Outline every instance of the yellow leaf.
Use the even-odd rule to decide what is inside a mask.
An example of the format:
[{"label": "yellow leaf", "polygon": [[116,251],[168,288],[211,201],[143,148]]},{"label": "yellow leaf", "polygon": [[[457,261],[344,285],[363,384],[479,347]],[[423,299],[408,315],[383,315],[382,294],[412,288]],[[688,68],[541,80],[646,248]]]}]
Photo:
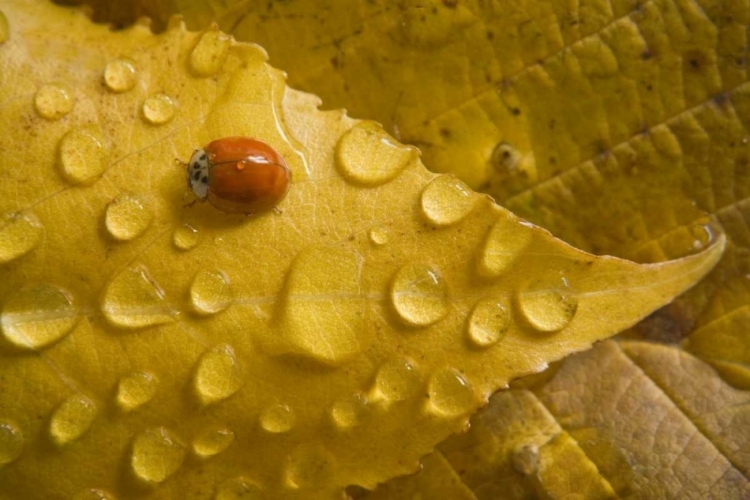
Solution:
[{"label": "yellow leaf", "polygon": [[[10,30],[0,49],[3,96],[0,147],[8,153],[0,169],[1,257],[0,430],[0,494],[14,496],[113,495],[117,497],[228,497],[239,492],[263,491],[272,497],[330,497],[352,483],[365,487],[414,470],[417,460],[452,432],[464,427],[470,414],[510,380],[614,334],[668,301],[704,275],[722,255],[725,237],[718,235],[700,253],[662,264],[646,265],[584,253],[519,219],[453,177],[427,173],[415,149],[401,145],[373,123],[353,121],[340,111],[319,112],[317,98],[289,89],[258,46],[238,43],[216,29],[190,34],[176,21],[158,37],[140,24],[119,33],[91,24],[80,12],[17,0],[2,6]],[[226,214],[205,203],[189,207],[184,169],[174,164],[211,140],[235,135],[257,137],[277,149],[293,170],[293,187],[278,209],[252,217]],[[428,44],[434,32],[413,34]]]}]

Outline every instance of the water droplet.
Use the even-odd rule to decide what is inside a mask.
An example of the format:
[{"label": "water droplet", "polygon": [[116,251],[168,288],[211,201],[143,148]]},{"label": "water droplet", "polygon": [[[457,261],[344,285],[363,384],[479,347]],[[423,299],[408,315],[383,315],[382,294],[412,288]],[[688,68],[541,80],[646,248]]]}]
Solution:
[{"label": "water droplet", "polygon": [[424,327],[435,323],[442,319],[448,312],[448,289],[442,277],[437,269],[423,264],[406,264],[396,274],[391,287],[391,299],[396,311],[404,322],[409,325],[419,327]]},{"label": "water droplet", "polygon": [[80,394],[76,394],[67,399],[54,411],[50,423],[50,433],[55,442],[59,445],[64,445],[80,438],[89,428],[93,422],[97,413],[97,409],[95,405],[91,400]]},{"label": "water droplet", "polygon": [[266,498],[260,487],[247,478],[242,477],[238,477],[224,481],[218,488],[213,500],[262,500]]},{"label": "water droplet", "polygon": [[475,306],[469,319],[468,330],[468,334],[473,343],[480,347],[488,347],[493,345],[500,341],[505,335],[509,327],[510,319],[510,314],[507,307],[499,299],[488,298],[479,301]]},{"label": "water droplet", "polygon": [[708,247],[716,241],[716,233],[711,224],[697,224],[690,227],[690,233],[693,239],[693,243],[692,244],[693,250],[699,251]]},{"label": "water droplet", "polygon": [[433,409],[442,414],[450,416],[456,416],[470,411],[477,402],[471,385],[464,379],[462,375],[455,370],[451,369],[443,369],[434,373],[430,380],[428,390],[429,400]]},{"label": "water droplet", "polygon": [[80,317],[80,312],[73,304],[72,298],[66,291],[50,285],[38,285],[22,289],[11,295],[4,306],[0,315],[0,323],[4,335],[9,341],[18,346],[30,349],[41,349],[59,340],[72,331]]},{"label": "water droplet", "polygon": [[123,194],[114,199],[107,207],[105,217],[105,226],[109,233],[116,239],[121,241],[125,241],[133,239],[142,234],[150,225],[153,220],[153,213],[148,207],[145,201],[139,196],[128,194]]},{"label": "water droplet", "polygon": [[194,453],[202,457],[209,457],[214,456],[226,450],[236,438],[234,434],[229,428],[211,428],[201,433],[192,443]]},{"label": "water droplet", "polygon": [[105,290],[102,301],[102,311],[105,316],[113,325],[125,328],[139,328],[167,323],[174,321],[173,313],[165,302],[163,291],[151,277],[145,267],[137,265],[131,268],[127,268],[116,275]]},{"label": "water droplet", "polygon": [[331,416],[335,425],[344,429],[353,427],[358,425],[366,418],[370,411],[367,399],[363,394],[353,394],[353,395],[342,397],[335,402],[331,410]]},{"label": "water droplet", "polygon": [[118,385],[118,389],[116,399],[119,406],[125,411],[131,411],[136,409],[147,403],[155,396],[158,385],[156,378],[152,374],[145,372],[134,372],[120,379]]},{"label": "water droplet", "polygon": [[207,315],[217,313],[227,308],[232,301],[233,297],[228,278],[223,272],[214,270],[201,270],[196,275],[193,280],[190,290],[191,305],[196,312]]},{"label": "water droplet", "polygon": [[370,229],[368,233],[369,238],[372,244],[379,246],[385,245],[389,239],[389,229],[385,226],[377,226]]},{"label": "water droplet", "polygon": [[142,109],[144,118],[153,125],[161,125],[167,123],[174,117],[176,105],[170,97],[164,94],[157,94],[150,97],[145,100]]},{"label": "water droplet", "polygon": [[232,43],[232,37],[217,29],[212,29],[203,34],[190,55],[190,65],[193,72],[196,76],[203,77],[214,75],[220,71],[225,61]]},{"label": "water droplet", "polygon": [[185,251],[192,249],[199,243],[199,235],[198,230],[186,223],[184,223],[177,227],[173,234],[173,244],[179,249]]},{"label": "water droplet", "polygon": [[407,360],[399,358],[394,358],[381,365],[378,370],[375,381],[374,391],[371,397],[376,400],[383,399],[394,401],[399,401],[407,399],[415,394],[420,388],[422,384],[421,378],[419,373],[413,365]]},{"label": "water droplet", "polygon": [[509,270],[514,261],[521,255],[531,241],[533,233],[531,229],[509,214],[503,213],[490,231],[478,260],[478,273],[482,276],[491,278],[496,277]]},{"label": "water droplet", "polygon": [[332,454],[320,445],[310,444],[303,444],[291,452],[288,456],[285,471],[285,479],[288,486],[295,489],[319,486],[326,483],[331,478],[335,471],[336,462]]},{"label": "water droplet", "polygon": [[203,354],[199,360],[194,379],[194,385],[196,393],[203,403],[207,405],[227,398],[239,390],[242,383],[240,369],[233,350],[231,346],[224,344],[215,347]]},{"label": "water droplet", "polygon": [[163,427],[149,429],[136,436],[133,446],[131,457],[131,466],[135,474],[140,478],[146,481],[160,483],[178,470],[184,459],[187,451],[185,447],[171,431]]},{"label": "water droplet", "polygon": [[18,212],[4,215],[0,221],[0,265],[22,256],[34,249],[39,243],[44,228],[34,213],[28,212]]},{"label": "water droplet", "polygon": [[55,85],[48,84],[41,87],[37,92],[35,96],[35,107],[39,115],[48,120],[57,120],[61,118],[72,111],[74,105],[74,101],[66,90]]},{"label": "water droplet", "polygon": [[442,175],[437,177],[426,186],[421,195],[421,206],[424,217],[433,224],[439,227],[445,227],[459,222],[471,213],[478,198],[463,182],[451,175]]},{"label": "water droplet", "polygon": [[566,279],[562,278],[553,282],[546,281],[534,282],[518,295],[518,303],[520,310],[530,325],[537,330],[544,332],[553,332],[558,331],[566,327],[576,314],[578,303],[577,296],[571,291]]},{"label": "water droplet", "polygon": [[275,404],[268,407],[264,410],[260,416],[260,423],[262,428],[271,433],[284,433],[289,431],[293,427],[295,420],[295,416],[292,410],[286,405]]},{"label": "water droplet", "polygon": [[132,89],[135,85],[138,78],[135,66],[132,61],[124,59],[118,59],[108,63],[104,70],[104,82],[109,89],[114,92],[125,92]]},{"label": "water droplet", "polygon": [[0,44],[4,43],[8,40],[9,36],[9,26],[6,15],[0,10]]},{"label": "water droplet", "polygon": [[377,186],[390,181],[399,175],[404,168],[417,156],[416,149],[399,144],[387,134],[380,125],[374,122],[361,122],[341,136],[336,149],[336,164],[342,176],[351,182],[368,186]]},{"label": "water droplet", "polygon": [[116,500],[115,496],[109,492],[101,489],[95,488],[88,488],[76,494],[73,498],[73,500]]},{"label": "water droplet", "polygon": [[20,455],[23,449],[24,441],[24,437],[22,432],[18,426],[12,421],[8,419],[0,419],[0,467],[17,459]]},{"label": "water droplet", "polygon": [[59,146],[59,160],[62,173],[66,180],[74,184],[94,182],[104,171],[106,167],[105,158],[105,150],[100,132],[94,127],[82,127],[73,129],[64,135]]},{"label": "water droplet", "polygon": [[[360,255],[352,251],[336,247],[312,247],[301,252],[294,261],[287,279],[285,299],[280,331],[278,350],[282,353],[293,353],[330,365],[339,365],[359,352],[358,336],[363,327],[365,302],[360,283],[362,261]],[[315,327],[311,328],[311,318],[315,318]]]},{"label": "water droplet", "polygon": [[491,163],[498,172],[511,175],[516,172],[520,164],[521,156],[518,150],[506,142],[500,142],[495,148],[492,154]]},{"label": "water droplet", "polygon": [[537,446],[532,444],[533,445],[525,445],[513,451],[511,455],[511,461],[514,468],[518,472],[527,476],[533,474],[535,474],[539,466],[539,451]]}]

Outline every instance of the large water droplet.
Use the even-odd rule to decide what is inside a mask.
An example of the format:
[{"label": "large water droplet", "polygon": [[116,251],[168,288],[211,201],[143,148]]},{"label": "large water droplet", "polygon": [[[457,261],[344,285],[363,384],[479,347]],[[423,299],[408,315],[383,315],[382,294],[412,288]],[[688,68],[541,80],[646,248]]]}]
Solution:
[{"label": "large water droplet", "polygon": [[64,445],[80,438],[89,428],[93,422],[97,413],[97,409],[95,405],[91,400],[80,394],[76,394],[67,399],[54,411],[50,423],[50,433],[55,442],[59,445]]},{"label": "large water droplet", "polygon": [[544,332],[553,332],[561,330],[566,327],[575,316],[578,305],[578,297],[571,291],[567,280],[561,278],[553,281],[539,281],[533,282],[518,294],[518,305],[521,312],[531,326],[537,330]]},{"label": "large water droplet", "polygon": [[131,457],[131,466],[135,474],[140,478],[146,481],[160,483],[178,470],[184,459],[187,451],[185,446],[180,441],[171,431],[163,427],[149,429],[136,436],[133,446]]},{"label": "large water droplet", "polygon": [[391,300],[396,311],[404,322],[410,326],[423,327],[436,323],[448,313],[449,297],[447,287],[437,268],[423,264],[407,264],[397,271],[391,287]]},{"label": "large water droplet", "polygon": [[227,398],[239,390],[242,384],[241,371],[233,350],[231,346],[224,344],[215,347],[203,354],[199,360],[194,379],[195,392],[204,404],[211,404]]},{"label": "large water droplet", "polygon": [[258,485],[254,484],[251,480],[243,477],[237,477],[225,481],[220,485],[215,494],[214,500],[264,500],[266,496]]},{"label": "large water droplet", "polygon": [[0,10],[0,44],[4,43],[8,40],[9,36],[9,32],[10,32],[8,23],[7,18],[4,13]]},{"label": "large water droplet", "polygon": [[350,428],[359,425],[367,416],[370,412],[370,408],[366,396],[362,394],[353,394],[351,395],[342,397],[335,402],[331,409],[331,416],[332,420],[336,426],[342,429]]},{"label": "large water droplet", "polygon": [[508,309],[501,299],[488,298],[479,301],[475,306],[469,319],[468,328],[468,333],[469,337],[474,344],[480,347],[488,347],[497,343],[506,335],[510,322],[510,314]]},{"label": "large water droplet", "polygon": [[275,404],[264,409],[260,416],[260,423],[262,428],[271,433],[284,433],[289,431],[294,426],[295,420],[295,416],[293,411],[288,406],[279,404]]},{"label": "large water droplet", "polygon": [[148,402],[155,396],[158,385],[156,378],[152,374],[145,372],[134,372],[119,380],[116,399],[119,406],[125,411],[132,411],[140,407]]},{"label": "large water droplet", "polygon": [[490,232],[487,238],[478,260],[478,272],[481,276],[490,277],[496,277],[509,270],[514,261],[520,256],[532,239],[532,229],[514,219],[510,214],[502,213]]},{"label": "large water droplet", "polygon": [[0,467],[17,459],[20,455],[23,449],[24,441],[24,437],[22,432],[15,422],[4,418],[0,420]]},{"label": "large water droplet", "polygon": [[223,272],[215,270],[201,270],[196,274],[191,285],[190,292],[190,297],[193,308],[196,312],[207,315],[217,313],[226,309],[233,300],[233,296],[228,277]]},{"label": "large water droplet", "polygon": [[3,307],[0,317],[0,324],[3,334],[9,341],[18,346],[30,349],[40,349],[57,341],[72,331],[80,318],[80,312],[73,304],[72,298],[66,291],[50,285],[39,285],[22,289],[11,295],[8,301]]},{"label": "large water droplet", "polygon": [[451,175],[442,175],[437,177],[426,186],[422,193],[421,200],[421,206],[424,217],[434,225],[441,227],[449,226],[459,222],[470,214],[476,204],[478,196],[473,192],[463,182]]},{"label": "large water droplet", "polygon": [[429,400],[433,409],[439,413],[449,416],[456,416],[470,411],[477,402],[471,385],[464,379],[462,375],[455,370],[451,369],[443,369],[434,373],[430,380],[428,388]]},{"label": "large water droplet", "polygon": [[375,245],[380,246],[384,245],[388,242],[389,238],[389,229],[385,226],[375,226],[369,230],[368,235],[370,241]]},{"label": "large water droplet", "polygon": [[380,125],[374,122],[361,122],[344,134],[339,140],[336,151],[336,164],[342,176],[351,182],[368,186],[375,186],[383,184],[397,177],[406,166],[418,155],[414,148],[401,145],[389,136]]},{"label": "large water droplet", "polygon": [[81,491],[74,496],[72,500],[117,500],[115,496],[108,491],[97,488],[88,488]]},{"label": "large water droplet", "polygon": [[43,227],[36,216],[31,212],[5,214],[0,221],[0,265],[22,256],[29,252],[38,245],[42,235]]},{"label": "large water droplet", "polygon": [[195,454],[205,458],[214,456],[226,450],[236,438],[234,434],[229,428],[209,428],[196,437],[192,444]]},{"label": "large water droplet", "polygon": [[199,234],[197,230],[189,224],[185,223],[176,228],[173,234],[173,244],[179,249],[185,251],[192,249],[199,243]]},{"label": "large water droplet", "polygon": [[175,103],[172,98],[164,94],[157,94],[147,98],[144,102],[142,110],[144,118],[150,123],[154,125],[161,125],[171,121],[174,116],[176,107]]},{"label": "large water droplet", "polygon": [[105,226],[108,231],[115,239],[123,241],[131,240],[142,234],[150,225],[153,220],[153,213],[149,208],[145,200],[138,196],[130,194],[123,194],[114,199],[107,207],[105,217]]},{"label": "large water droplet", "polygon": [[193,72],[196,76],[203,77],[214,75],[220,71],[225,61],[232,43],[232,38],[225,33],[217,29],[212,29],[203,34],[191,53],[190,58],[190,66]]},{"label": "large water droplet", "polygon": [[281,328],[282,343],[278,349],[282,352],[298,354],[331,365],[340,364],[359,352],[358,334],[363,328],[365,301],[360,284],[362,258],[354,252],[334,247],[315,247],[303,251],[297,256],[288,275]]},{"label": "large water droplet", "polygon": [[407,399],[415,394],[420,388],[422,384],[421,378],[419,373],[413,365],[407,360],[399,358],[394,358],[381,365],[377,372],[374,389],[372,396],[375,400],[384,399],[392,401],[398,401]]},{"label": "large water droplet", "polygon": [[336,464],[335,459],[332,454],[320,445],[308,444],[303,444],[290,453],[288,457],[285,472],[285,479],[288,487],[295,489],[318,486],[326,483],[334,473]]},{"label": "large water droplet", "polygon": [[121,271],[110,283],[104,293],[102,301],[102,311],[105,316],[113,325],[126,328],[138,328],[166,323],[174,321],[173,312],[165,303],[163,291],[151,277],[144,266],[135,266]]},{"label": "large water droplet", "polygon": [[109,89],[114,92],[125,92],[132,89],[135,85],[138,78],[135,66],[132,61],[125,59],[118,59],[108,63],[105,68],[104,73],[104,82]]},{"label": "large water droplet", "polygon": [[74,101],[66,90],[56,85],[49,84],[41,87],[37,92],[35,96],[35,107],[39,115],[48,120],[58,120],[73,110]]},{"label": "large water droplet", "polygon": [[96,181],[106,168],[104,143],[99,130],[93,127],[80,127],[70,131],[61,138],[58,152],[61,171],[66,180],[74,184],[83,183],[90,183]]}]

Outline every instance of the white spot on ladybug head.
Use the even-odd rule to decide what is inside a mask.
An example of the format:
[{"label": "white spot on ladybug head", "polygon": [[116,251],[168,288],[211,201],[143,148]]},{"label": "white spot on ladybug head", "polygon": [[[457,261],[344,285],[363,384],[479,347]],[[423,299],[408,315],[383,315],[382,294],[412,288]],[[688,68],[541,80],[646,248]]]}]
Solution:
[{"label": "white spot on ladybug head", "polygon": [[188,185],[196,196],[202,200],[206,198],[208,194],[209,161],[205,150],[199,148],[192,156],[187,166],[187,179]]}]

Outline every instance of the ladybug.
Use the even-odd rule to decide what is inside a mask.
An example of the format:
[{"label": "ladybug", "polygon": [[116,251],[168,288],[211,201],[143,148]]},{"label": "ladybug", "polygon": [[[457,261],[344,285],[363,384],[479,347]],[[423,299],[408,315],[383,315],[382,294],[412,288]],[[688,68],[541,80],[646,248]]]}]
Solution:
[{"label": "ladybug", "polygon": [[292,174],[281,155],[266,143],[247,137],[228,137],[212,141],[202,149],[195,150],[187,166],[187,184],[199,201],[209,201],[214,207],[227,213],[251,215],[274,209],[285,197],[290,187]]}]

